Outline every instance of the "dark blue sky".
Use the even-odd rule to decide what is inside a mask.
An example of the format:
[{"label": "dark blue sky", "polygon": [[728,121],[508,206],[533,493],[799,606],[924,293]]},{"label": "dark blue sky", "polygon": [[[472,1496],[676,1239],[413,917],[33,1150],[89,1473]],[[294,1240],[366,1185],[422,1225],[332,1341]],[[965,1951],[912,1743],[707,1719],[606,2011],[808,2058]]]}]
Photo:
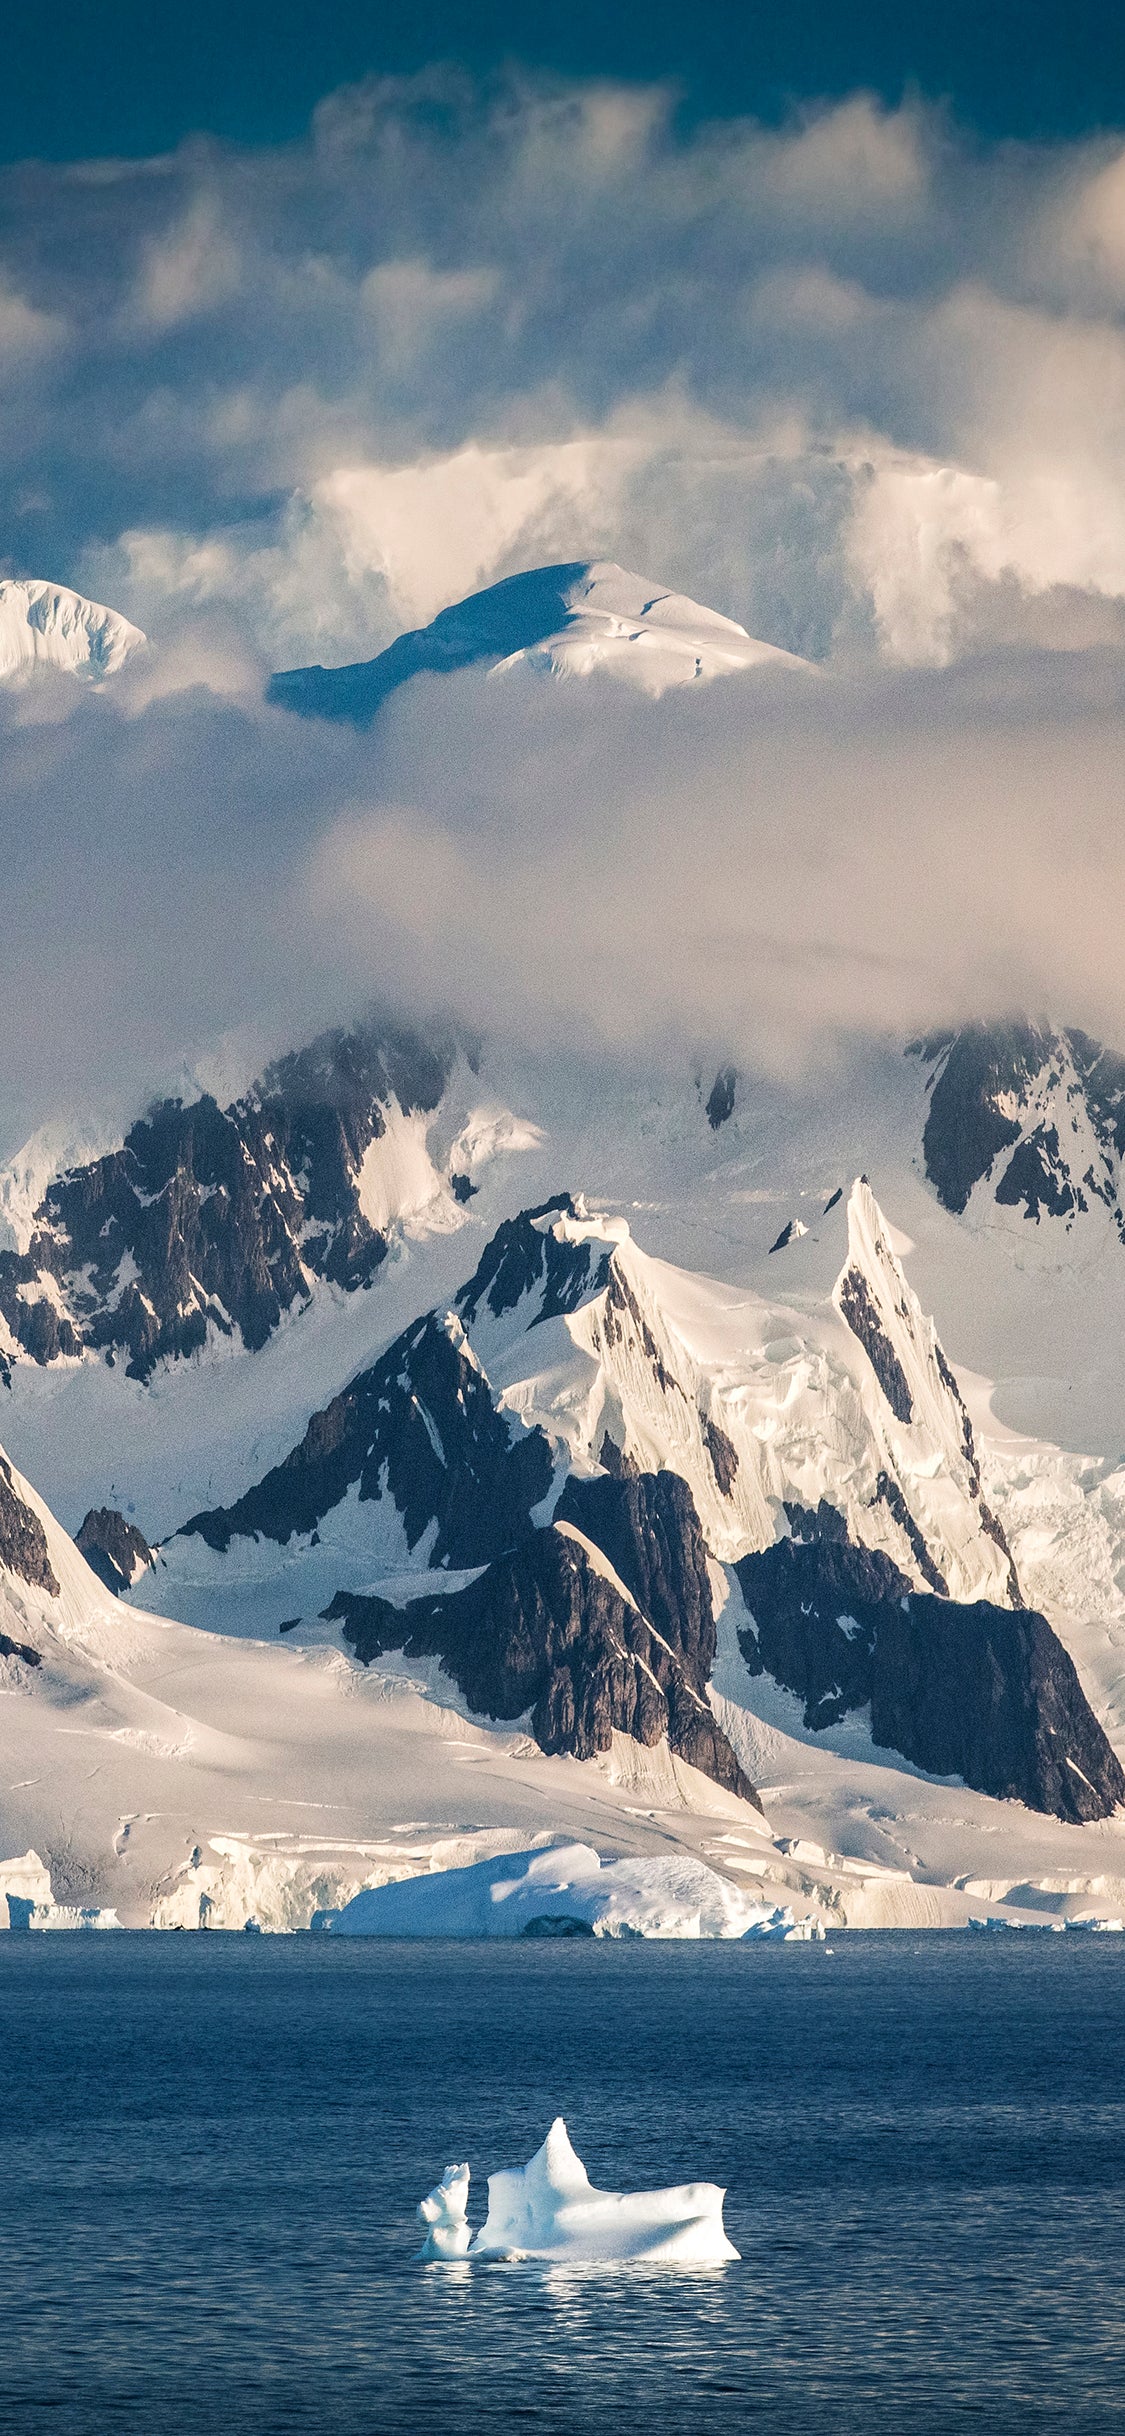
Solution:
[{"label": "dark blue sky", "polygon": [[1125,124],[1125,12],[1116,0],[879,0],[794,0],[703,0],[695,7],[644,0],[571,0],[564,6],[514,7],[506,0],[252,0],[196,0],[190,10],[161,5],[161,0],[61,0],[50,11],[11,10],[5,26],[0,94],[0,159],[152,153],[201,128],[237,142],[272,142],[298,134],[322,94],[369,72],[408,72],[437,59],[457,59],[484,76],[512,59],[563,73],[678,80],[689,117],[748,113],[777,119],[797,101],[867,88],[892,103],[912,89],[949,102],[962,124],[991,137],[1064,137]]}]

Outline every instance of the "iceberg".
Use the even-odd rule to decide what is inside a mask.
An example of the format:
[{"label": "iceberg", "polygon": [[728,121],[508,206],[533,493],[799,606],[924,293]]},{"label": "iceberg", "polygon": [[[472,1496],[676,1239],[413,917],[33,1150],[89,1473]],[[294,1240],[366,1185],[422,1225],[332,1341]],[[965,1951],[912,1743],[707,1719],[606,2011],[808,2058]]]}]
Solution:
[{"label": "iceberg", "polygon": [[768,1906],[689,1855],[603,1862],[596,1851],[578,1843],[506,1854],[463,1867],[414,1877],[359,1892],[330,1924],[329,1934],[467,1938],[568,1936],[735,1939],[751,1934],[810,1937],[814,1927],[795,1922],[791,1910]]},{"label": "iceberg", "polygon": [[471,2231],[467,2221],[467,2206],[470,2172],[468,2163],[447,2166],[439,2182],[419,2204],[416,2214],[427,2228],[426,2237],[418,2256],[421,2261],[429,2262],[454,2260],[464,2256],[470,2247]]},{"label": "iceberg", "polygon": [[637,2193],[604,2192],[592,2186],[560,2116],[554,2121],[543,2144],[526,2165],[489,2175],[487,2222],[471,2242],[465,2216],[469,2178],[468,2166],[450,2166],[417,2211],[429,2229],[420,2257],[428,2262],[469,2256],[479,2261],[522,2260],[596,2264],[635,2260],[674,2265],[699,2265],[739,2259],[722,2226],[725,2190],[709,2181]]}]

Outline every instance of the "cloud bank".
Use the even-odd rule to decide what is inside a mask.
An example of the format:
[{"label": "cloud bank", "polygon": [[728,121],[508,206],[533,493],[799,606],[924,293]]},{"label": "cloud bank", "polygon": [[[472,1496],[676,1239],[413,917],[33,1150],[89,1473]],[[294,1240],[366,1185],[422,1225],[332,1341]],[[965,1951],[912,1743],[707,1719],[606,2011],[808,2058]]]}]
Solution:
[{"label": "cloud bank", "polygon": [[322,104],[304,143],[244,154],[201,139],[156,162],[24,167],[0,174],[0,508],[11,571],[47,572],[103,593],[154,632],[225,618],[267,663],[367,653],[468,589],[541,558],[607,554],[641,565],[799,652],[874,651],[906,663],[939,663],[1017,627],[1057,645],[1086,639],[1091,601],[1114,633],[1125,588],[1125,519],[1118,478],[1125,413],[1125,151],[1118,139],[1040,149],[970,145],[932,109],[885,111],[862,94],[776,130],[734,121],[679,134],[670,94],[512,79],[483,93],[449,70],[347,90]]},{"label": "cloud bank", "polygon": [[[855,1029],[909,1030],[978,1010],[1041,1005],[1125,1041],[1118,952],[1125,587],[1125,150],[1120,139],[1046,149],[971,145],[933,110],[884,111],[862,95],[773,131],[739,121],[678,133],[669,95],[512,79],[485,92],[441,71],[333,96],[301,144],[249,153],[197,141],[165,160],[0,172],[0,500],[5,570],[73,581],[146,627],[155,649],[103,700],[46,689],[0,702],[0,832],[9,954],[0,973],[0,1132],[105,1085],[133,1090],[228,1031],[306,1027],[378,995],[451,1003],[473,1021],[798,1064]],[[610,554],[820,664],[807,681],[745,678],[649,706],[612,689],[419,680],[366,739],[292,721],[259,700],[270,668],[367,656],[472,588],[533,563]]]}]

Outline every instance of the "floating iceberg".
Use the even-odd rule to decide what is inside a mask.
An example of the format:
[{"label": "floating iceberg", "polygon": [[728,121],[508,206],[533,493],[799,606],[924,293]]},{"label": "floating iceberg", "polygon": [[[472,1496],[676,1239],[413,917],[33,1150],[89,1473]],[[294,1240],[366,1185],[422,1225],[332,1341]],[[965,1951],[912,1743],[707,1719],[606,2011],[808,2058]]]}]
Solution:
[{"label": "floating iceberg", "polygon": [[689,1855],[603,1862],[591,1847],[570,1844],[503,1855],[464,1867],[411,1878],[357,1893],[331,1924],[330,1933],[398,1937],[546,1937],[576,1935],[607,1937],[738,1939],[749,1934],[804,1938],[817,1933],[813,1926],[794,1922],[793,1912],[764,1904]]},{"label": "floating iceberg", "polygon": [[470,2255],[475,2261],[529,2259],[555,2262],[600,2263],[637,2260],[678,2265],[711,2264],[740,2257],[722,2229],[723,2188],[707,2182],[639,2193],[608,2193],[593,2188],[560,2117],[555,2120],[542,2146],[524,2167],[497,2172],[488,2178],[489,2205],[486,2222],[471,2244],[464,2219],[469,2179],[468,2166],[451,2166],[417,2211],[429,2228],[422,2259],[445,2260]]},{"label": "floating iceberg", "polygon": [[472,2233],[467,2221],[467,2206],[470,2172],[468,2163],[447,2166],[439,2184],[419,2203],[417,2214],[427,2229],[426,2238],[417,2257],[424,2262],[449,2261],[463,2257],[469,2249]]}]

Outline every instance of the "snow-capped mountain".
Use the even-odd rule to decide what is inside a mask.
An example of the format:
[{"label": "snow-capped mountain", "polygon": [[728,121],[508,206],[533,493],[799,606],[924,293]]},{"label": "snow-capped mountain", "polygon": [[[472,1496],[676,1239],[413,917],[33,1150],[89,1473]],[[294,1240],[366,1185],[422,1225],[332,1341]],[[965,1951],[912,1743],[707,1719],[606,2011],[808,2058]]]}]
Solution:
[{"label": "snow-capped mountain", "polygon": [[[961,1918],[988,1838],[990,1902],[1012,1887],[1067,1906],[1125,1880],[1125,1856],[1078,1854],[1066,1837],[1115,1838],[1125,1679],[1118,1665],[1125,1496],[1110,1459],[1006,1433],[994,1412],[1033,1315],[1111,1362],[1112,1278],[1125,1264],[1111,1207],[1086,1189],[1086,1211],[997,1203],[983,1159],[962,1211],[946,1206],[940,1159],[975,1122],[979,1096],[937,1097],[957,1045],[880,1054],[845,1092],[789,1094],[726,1069],[624,1083],[369,1025],[296,1051],[233,1102],[168,1103],[101,1155],[69,1168],[47,1144],[13,1162],[1,1280],[9,1302],[7,1442],[64,1508],[99,1579],[60,1536],[96,1604],[94,1643],[60,1659],[48,1590],[49,1644],[24,1627],[33,1585],[17,1587],[3,1625],[21,1735],[34,1698],[39,1786],[3,1836],[10,1854],[47,1858],[55,1897],[86,1888],[134,1917],[301,1920],[404,1861],[395,1820],[429,1817],[442,1855],[463,1815],[434,1735],[472,1741],[480,1831],[519,1844],[542,1830],[635,1850],[634,1809],[724,1867],[761,1860],[780,1901],[813,1888],[828,1920]],[[263,1721],[222,1781],[264,1783],[285,1749],[285,1836],[264,1847],[184,1762],[244,1711]],[[127,1609],[163,1611],[190,1694],[139,1751]],[[112,1817],[90,1814],[83,1876],[61,1865],[76,1698],[113,1743]],[[298,1805],[329,1800],[337,1767],[352,1771],[341,1844],[310,1858]],[[1034,1134],[1060,1053],[1051,1045],[1022,1088],[1021,1133]],[[1102,1128],[1113,1060],[1081,1047]],[[377,1749],[390,1772],[375,1804],[362,1788]],[[171,1643],[145,1639],[152,1695]],[[131,1828],[118,1870],[119,1821],[142,1811],[165,1825]],[[881,1187],[848,1181],[857,1148]],[[715,1803],[736,1809],[716,1847]],[[147,1332],[133,1344],[131,1286]],[[943,1315],[939,1341],[917,1285]],[[574,1795],[548,1770],[578,1770]],[[594,1186],[585,1205],[561,1178]]]},{"label": "snow-capped mountain", "polygon": [[610,562],[574,562],[540,568],[503,580],[441,612],[428,627],[405,634],[370,661],[332,670],[317,666],[276,674],[268,686],[268,699],[298,714],[370,723],[387,696],[414,676],[480,666],[496,670],[527,667],[557,678],[602,673],[655,696],[672,687],[767,664],[797,669],[808,665],[779,648],[751,638],[737,622]]},{"label": "snow-capped mountain", "polygon": [[[217,1338],[260,1349],[288,1314],[308,1303],[319,1283],[350,1293],[372,1281],[400,1229],[422,1233],[456,1229],[482,1167],[501,1150],[536,1141],[535,1131],[472,1104],[472,1071],[461,1043],[375,1025],[328,1034],[277,1062],[239,1099],[222,1108],[211,1095],[164,1101],[138,1120],[115,1149],[26,1189],[37,1160],[25,1149],[0,1181],[0,1316],[0,1377],[23,1355],[40,1365],[93,1352],[144,1381],[162,1361],[191,1354]],[[470,1091],[463,1123],[452,1123],[455,1068]]]},{"label": "snow-capped mountain", "polygon": [[944,1207],[961,1215],[981,1191],[1000,1210],[1008,1209],[1037,1225],[1045,1218],[1058,1220],[1069,1234],[1086,1215],[1106,1211],[1125,1245],[1120,1168],[1125,1145],[1125,1060],[1078,1030],[1062,1031],[1025,1021],[1001,1026],[967,1025],[957,1033],[914,1043],[914,1050],[927,1069],[929,1109],[922,1139],[926,1173]]},{"label": "snow-capped mountain", "polygon": [[91,601],[64,586],[36,579],[0,579],[0,683],[20,682],[38,671],[54,669],[95,682],[118,673],[131,653],[145,644],[145,635],[118,612]]},{"label": "snow-capped mountain", "polygon": [[[362,1668],[333,1650],[253,1643],[202,1632],[116,1601],[26,1479],[0,1453],[0,1927],[91,1925],[222,1926],[307,1927],[314,1912],[335,1910],[360,1888],[525,1847],[558,1834],[627,1852],[701,1854],[709,1840],[750,1820],[783,1898],[800,1880],[752,1807],[671,1755],[666,1740],[649,1750],[622,1737],[595,1762],[542,1755],[523,1734],[471,1719],[451,1680]],[[644,1802],[671,1810],[657,1821]]]},{"label": "snow-capped mountain", "polygon": [[[1011,1605],[1011,1574],[975,1479],[975,1451],[951,1373],[901,1274],[867,1187],[856,1187],[842,1230],[839,1288],[815,1324],[651,1262],[618,1224],[557,1204],[499,1228],[452,1309],[423,1316],[310,1425],[298,1447],[231,1509],[201,1513],[157,1555],[112,1511],[87,1516],[82,1542],[135,1586],[117,1601],[14,1465],[0,1463],[0,1896],[49,1925],[93,1904],[139,1924],[300,1926],[372,1885],[562,1836],[623,1853],[693,1855],[766,1901],[805,1906],[837,1924],[961,1920],[988,1885],[988,1900],[1076,1910],[1125,1886],[1125,1780],[1060,1642],[1043,1618]],[[988,1596],[975,1602],[922,1589],[938,1563]],[[306,1611],[276,1617],[281,1589]],[[893,1463],[903,1507],[878,1475]],[[96,1764],[75,1772],[83,1740]]]},{"label": "snow-capped mountain", "polygon": [[869,1186],[860,1180],[837,1220],[843,1258],[831,1300],[804,1316],[671,1270],[638,1251],[624,1222],[595,1218],[567,1198],[502,1225],[451,1309],[424,1314],[310,1423],[300,1443],[232,1506],[194,1515],[165,1547],[156,1598],[172,1612],[246,1631],[320,1634],[328,1622],[365,1663],[396,1653],[439,1662],[476,1714],[526,1722],[540,1748],[590,1758],[623,1732],[647,1746],[659,1741],[730,1792],[757,1797],[708,1694],[719,1648],[712,1566],[725,1560],[744,1609],[737,1643],[750,1674],[767,1672],[803,1702],[805,1727],[825,1730],[870,1704],[876,1737],[918,1764],[1070,1819],[1107,1817],[1125,1796],[1125,1774],[1085,1700],[1073,1663],[1042,1617],[1027,1612],[1003,1529],[983,1496],[972,1425],[937,1337],[907,1285]]}]

